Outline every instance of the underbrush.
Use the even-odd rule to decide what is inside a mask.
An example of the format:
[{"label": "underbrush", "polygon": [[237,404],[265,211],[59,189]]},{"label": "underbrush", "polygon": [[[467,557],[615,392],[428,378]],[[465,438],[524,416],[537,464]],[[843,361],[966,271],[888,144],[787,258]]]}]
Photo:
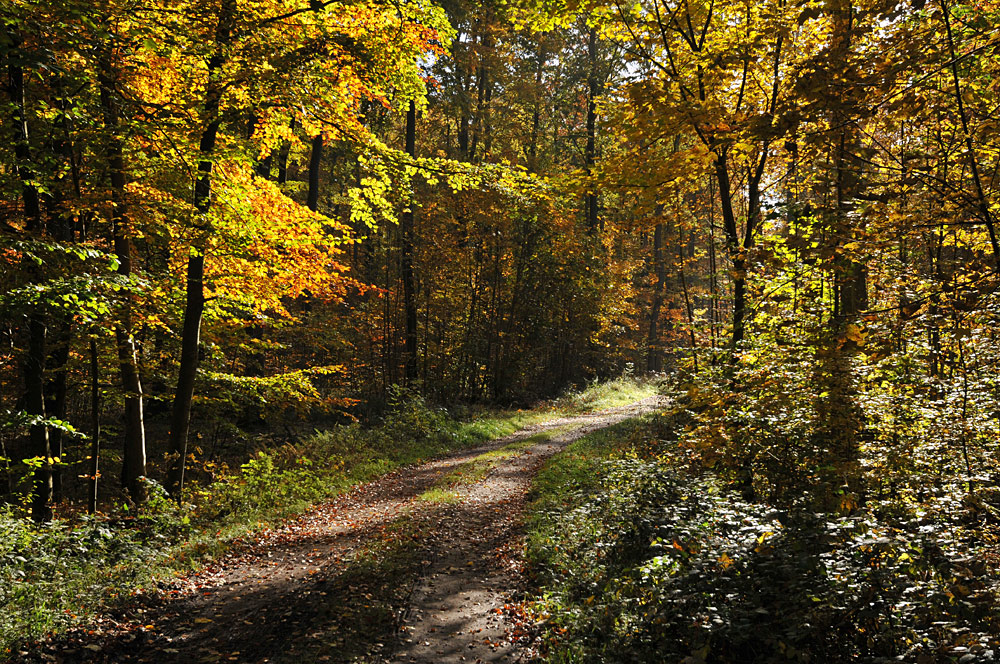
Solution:
[{"label": "underbrush", "polygon": [[540,624],[539,654],[550,662],[805,662],[854,661],[961,662],[992,661],[1000,644],[988,541],[973,536],[968,524],[935,513],[879,502],[848,513],[819,512],[806,497],[779,505],[748,501],[727,479],[706,468],[676,441],[691,430],[692,421],[679,409],[584,438],[550,461],[540,474],[530,519],[527,550],[538,591],[529,608]]},{"label": "underbrush", "polygon": [[531,411],[483,411],[455,415],[429,405],[419,394],[401,389],[395,392],[389,413],[381,424],[369,428],[354,424],[312,434],[300,442],[258,451],[237,469],[215,466],[197,475],[213,478],[189,487],[181,504],[170,500],[158,483],[148,483],[149,502],[139,510],[122,505],[96,517],[77,515],[40,525],[31,523],[14,505],[0,510],[0,657],[18,644],[74,625],[155,583],[158,578],[189,569],[223,552],[235,539],[293,516],[311,505],[392,470],[453,450],[470,447],[561,415],[618,405],[619,399],[637,400],[651,390],[646,384],[626,378],[609,387],[597,385]]}]

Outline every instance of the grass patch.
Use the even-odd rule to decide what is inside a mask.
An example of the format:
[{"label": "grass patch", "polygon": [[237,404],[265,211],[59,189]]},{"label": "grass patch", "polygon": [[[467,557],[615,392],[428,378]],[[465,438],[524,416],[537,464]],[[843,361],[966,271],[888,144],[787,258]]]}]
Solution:
[{"label": "grass patch", "polygon": [[629,448],[632,437],[643,430],[647,423],[654,419],[656,415],[648,415],[639,418],[631,419],[591,433],[572,442],[563,451],[549,459],[543,466],[533,484],[529,521],[529,532],[538,532],[544,529],[543,524],[553,512],[578,503],[593,492],[600,483],[606,461],[623,456]]},{"label": "grass patch", "polygon": [[551,439],[553,432],[539,433],[527,439],[511,443],[501,448],[483,453],[469,461],[462,464],[436,481],[431,488],[419,495],[417,499],[424,502],[441,503],[452,503],[457,501],[460,497],[455,487],[473,484],[483,479],[492,470],[504,461],[516,456],[526,449]]},{"label": "grass patch", "polygon": [[659,383],[653,380],[639,379],[628,375],[609,381],[591,383],[581,390],[572,390],[554,401],[552,405],[553,410],[567,415],[584,413],[622,406],[656,395],[660,388]]},{"label": "grass patch", "polygon": [[[477,483],[488,475],[490,471],[505,461],[519,455],[522,451],[551,439],[555,432],[545,432],[505,445],[499,449],[484,452],[478,456],[460,465],[449,473],[439,478],[428,490],[417,496],[417,500],[430,503],[455,503],[459,497],[456,487]],[[560,427],[557,432],[567,428]]]},{"label": "grass patch", "polygon": [[417,500],[423,502],[445,504],[456,503],[459,499],[459,495],[457,491],[447,489],[440,487],[433,487],[417,496]]},{"label": "grass patch", "polygon": [[609,381],[590,383],[581,389],[571,389],[558,398],[540,404],[529,410],[517,410],[497,411],[493,409],[479,410],[464,408],[456,412],[457,426],[453,434],[459,439],[468,438],[473,445],[478,440],[486,440],[498,438],[511,434],[525,427],[561,417],[584,414],[626,405],[659,394],[661,387],[659,381],[629,376],[624,376]]},{"label": "grass patch", "polygon": [[[10,654],[17,644],[71,627],[151,586],[156,579],[190,570],[222,554],[238,538],[274,526],[317,503],[402,466],[417,463],[452,450],[470,447],[514,432],[526,426],[576,412],[607,407],[631,396],[631,401],[653,392],[651,386],[634,381],[615,381],[616,387],[590,386],[577,397],[569,396],[530,411],[483,411],[460,418],[430,407],[417,393],[400,392],[385,423],[368,429],[354,424],[315,434],[300,443],[259,452],[238,469],[214,468],[215,481],[192,488],[181,506],[167,499],[157,484],[150,485],[151,502],[139,511],[119,509],[112,515],[94,519],[78,516],[36,526],[14,508],[0,509],[0,659]],[[469,478],[485,473],[502,458],[487,454],[466,471]],[[433,502],[449,501],[447,486],[424,498]],[[514,447],[496,454],[513,454],[520,450]]]},{"label": "grass patch", "polygon": [[524,450],[552,439],[554,432],[546,432],[534,435],[524,440],[511,443],[499,449],[488,451],[461,465],[437,481],[434,487],[452,487],[473,484],[480,481],[492,470],[505,461],[518,455]]}]

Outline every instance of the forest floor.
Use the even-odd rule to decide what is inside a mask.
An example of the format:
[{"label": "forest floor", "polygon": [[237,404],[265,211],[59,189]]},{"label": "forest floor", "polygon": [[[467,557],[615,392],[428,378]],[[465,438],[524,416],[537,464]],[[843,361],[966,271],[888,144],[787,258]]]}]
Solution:
[{"label": "forest floor", "polygon": [[19,654],[17,662],[229,662],[268,663],[291,662],[511,662],[526,658],[529,636],[519,622],[515,599],[525,584],[520,536],[524,510],[533,479],[544,461],[584,435],[661,407],[661,397],[653,397],[625,406],[543,422],[480,446],[419,465],[399,469],[314,508],[279,528],[256,533],[198,572],[162,582],[158,588],[136,596],[113,615]]}]

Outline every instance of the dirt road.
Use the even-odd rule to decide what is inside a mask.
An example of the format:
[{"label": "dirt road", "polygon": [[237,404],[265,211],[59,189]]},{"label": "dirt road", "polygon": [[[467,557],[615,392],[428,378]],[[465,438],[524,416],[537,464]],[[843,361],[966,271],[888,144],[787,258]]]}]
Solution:
[{"label": "dirt road", "polygon": [[522,586],[519,533],[526,497],[541,463],[573,441],[593,431],[656,409],[661,402],[655,396],[628,406],[555,420],[527,428],[510,436],[415,467],[401,469],[317,507],[280,529],[262,533],[195,575],[172,581],[90,634],[82,633],[22,661],[195,663],[200,662],[375,662],[394,663],[511,662],[521,658],[504,609],[512,591]]}]

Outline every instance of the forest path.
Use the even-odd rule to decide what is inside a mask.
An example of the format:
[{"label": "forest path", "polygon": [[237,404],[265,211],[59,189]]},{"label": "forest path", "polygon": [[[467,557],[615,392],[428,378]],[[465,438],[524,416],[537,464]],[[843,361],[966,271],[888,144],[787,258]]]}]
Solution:
[{"label": "forest path", "polygon": [[131,609],[128,618],[143,627],[102,631],[91,644],[82,639],[48,659],[30,661],[199,663],[360,662],[398,663],[505,662],[518,658],[503,611],[511,591],[519,587],[521,519],[534,476],[544,461],[586,434],[657,409],[663,403],[657,396],[625,406],[543,422],[505,437],[413,467],[399,469],[314,508],[280,528],[259,534],[197,573],[172,581]]}]

